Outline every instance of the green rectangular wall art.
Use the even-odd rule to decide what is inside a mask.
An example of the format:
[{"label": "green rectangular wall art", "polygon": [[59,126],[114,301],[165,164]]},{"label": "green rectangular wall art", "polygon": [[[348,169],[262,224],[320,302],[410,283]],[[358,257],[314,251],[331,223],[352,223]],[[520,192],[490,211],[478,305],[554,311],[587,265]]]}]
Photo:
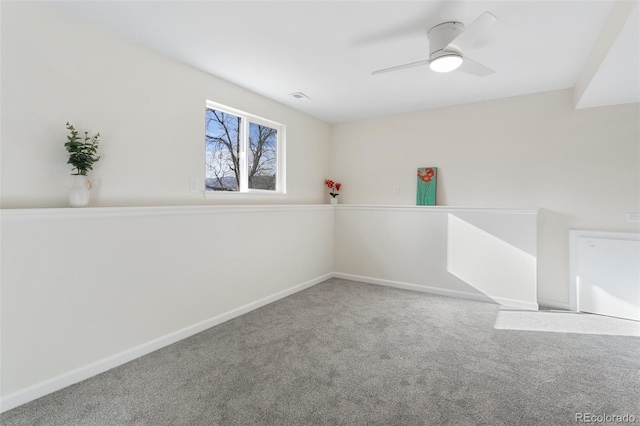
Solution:
[{"label": "green rectangular wall art", "polygon": [[417,205],[434,206],[436,205],[436,197],[437,167],[425,167],[423,168],[418,168],[417,175]]}]

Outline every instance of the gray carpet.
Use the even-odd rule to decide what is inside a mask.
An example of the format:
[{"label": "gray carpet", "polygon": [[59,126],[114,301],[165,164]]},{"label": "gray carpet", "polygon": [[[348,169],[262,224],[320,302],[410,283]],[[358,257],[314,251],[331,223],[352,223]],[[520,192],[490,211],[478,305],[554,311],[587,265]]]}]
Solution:
[{"label": "gray carpet", "polygon": [[95,377],[4,413],[0,418],[2,425],[435,425],[573,425],[576,413],[612,415],[632,414],[640,423],[640,338],[627,336],[504,329],[493,328],[500,310],[494,305],[341,280],[332,279]]}]

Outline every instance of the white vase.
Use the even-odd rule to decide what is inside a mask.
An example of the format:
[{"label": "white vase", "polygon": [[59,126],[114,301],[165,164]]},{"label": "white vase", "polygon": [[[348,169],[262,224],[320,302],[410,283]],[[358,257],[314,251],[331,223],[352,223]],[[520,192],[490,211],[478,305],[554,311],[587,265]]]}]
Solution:
[{"label": "white vase", "polygon": [[90,194],[91,184],[86,175],[73,175],[73,185],[69,192],[69,200],[71,207],[84,207],[88,206],[90,198]]},{"label": "white vase", "polygon": [[338,198],[336,197],[331,197],[330,202],[332,204],[338,204]]}]

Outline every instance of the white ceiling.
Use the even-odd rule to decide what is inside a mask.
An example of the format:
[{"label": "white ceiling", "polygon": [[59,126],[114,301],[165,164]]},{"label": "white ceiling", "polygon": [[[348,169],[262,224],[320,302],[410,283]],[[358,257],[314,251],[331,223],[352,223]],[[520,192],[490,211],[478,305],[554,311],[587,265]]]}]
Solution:
[{"label": "white ceiling", "polygon": [[[46,3],[60,11],[323,120],[333,123],[574,87],[612,10],[613,1],[256,1],[175,1],[51,1]],[[478,77],[460,72],[439,74],[422,67],[373,76],[374,70],[428,58],[427,29],[442,22],[456,20],[468,25],[486,10],[499,19],[466,55],[496,71],[492,76]],[[581,104],[594,106],[638,101],[639,61],[638,10],[636,6],[635,16],[627,21],[581,99]],[[311,101],[299,101],[289,95],[294,92],[302,92],[310,97]]]}]

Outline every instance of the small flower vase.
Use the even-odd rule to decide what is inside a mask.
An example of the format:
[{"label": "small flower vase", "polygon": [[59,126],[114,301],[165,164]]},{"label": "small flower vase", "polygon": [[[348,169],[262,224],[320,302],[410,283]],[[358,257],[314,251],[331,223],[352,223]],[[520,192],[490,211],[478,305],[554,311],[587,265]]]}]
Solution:
[{"label": "small flower vase", "polygon": [[338,198],[336,197],[331,197],[330,202],[332,204],[338,204]]},{"label": "small flower vase", "polygon": [[69,202],[71,207],[84,207],[88,206],[90,198],[90,194],[91,184],[86,175],[73,175],[73,185],[69,192]]}]

